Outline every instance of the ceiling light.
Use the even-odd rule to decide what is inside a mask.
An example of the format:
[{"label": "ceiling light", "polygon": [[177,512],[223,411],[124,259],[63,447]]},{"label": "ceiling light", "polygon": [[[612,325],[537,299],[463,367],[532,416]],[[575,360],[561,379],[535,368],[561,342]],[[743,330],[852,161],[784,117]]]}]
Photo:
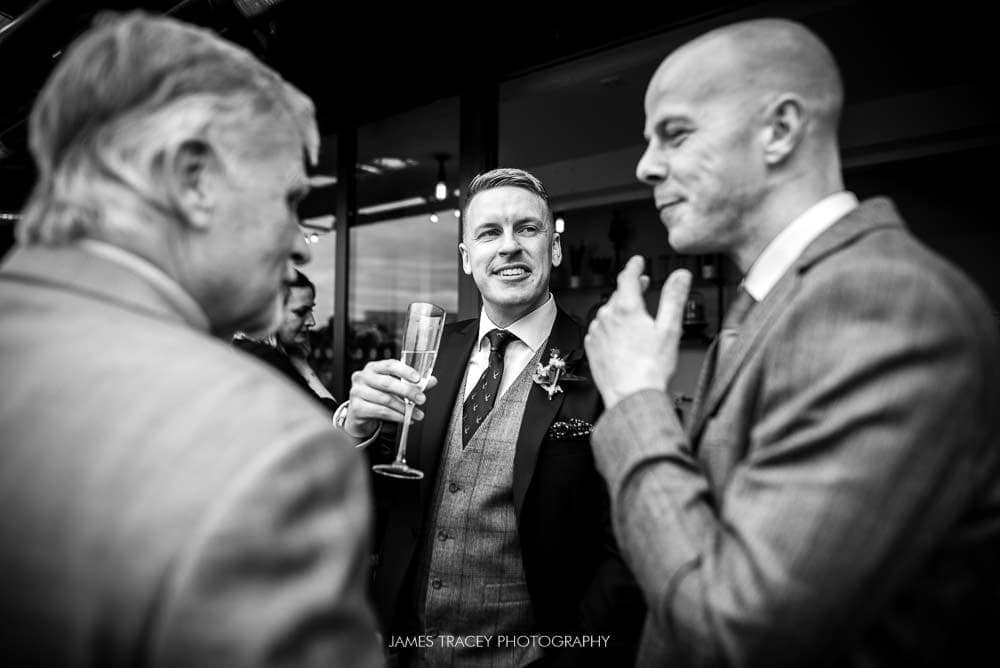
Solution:
[{"label": "ceiling light", "polygon": [[313,244],[317,243],[319,240],[319,236],[318,234],[314,232],[309,235],[308,240]]},{"label": "ceiling light", "polygon": [[367,215],[373,214],[416,206],[427,203],[427,199],[423,197],[413,197],[386,203],[362,207],[358,209],[358,214]]},{"label": "ceiling light", "polygon": [[431,223],[436,223],[439,221],[439,217],[436,213],[432,213],[429,218]]},{"label": "ceiling light", "polygon": [[320,216],[303,219],[299,223],[301,227],[318,230],[322,232],[328,232],[332,230],[336,220],[335,215],[323,215],[325,216]]},{"label": "ceiling light", "polygon": [[555,232],[560,234],[564,233],[565,229],[565,220],[562,216],[558,216],[555,220]]},{"label": "ceiling light", "polygon": [[395,171],[407,168],[416,165],[417,161],[409,158],[387,157],[377,157],[370,160],[370,163],[373,165],[389,171]]},{"label": "ceiling light", "polygon": [[461,217],[461,210],[459,209],[455,209],[454,211],[454,215],[456,219],[460,219]]},{"label": "ceiling light", "polygon": [[337,184],[338,180],[336,176],[323,174],[316,174],[308,177],[309,185],[313,188],[319,188],[331,186]]},{"label": "ceiling light", "polygon": [[438,162],[438,169],[437,182],[435,188],[435,199],[441,201],[447,198],[448,189],[446,181],[445,164],[449,157],[448,154],[441,153],[433,155]]}]

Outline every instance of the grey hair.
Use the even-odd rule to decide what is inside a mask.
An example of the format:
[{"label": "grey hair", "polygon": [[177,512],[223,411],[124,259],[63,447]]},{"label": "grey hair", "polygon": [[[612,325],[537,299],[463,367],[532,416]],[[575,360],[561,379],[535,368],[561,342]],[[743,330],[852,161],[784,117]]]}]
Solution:
[{"label": "grey hair", "polygon": [[506,186],[522,188],[536,195],[543,201],[548,222],[551,227],[552,219],[548,193],[539,179],[532,174],[524,170],[515,168],[498,168],[487,172],[479,174],[471,181],[466,193],[464,206],[462,212],[462,221],[466,219],[469,206],[474,197],[483,191]]},{"label": "grey hair", "polygon": [[[169,167],[178,150],[193,140],[214,147],[224,144],[245,154],[268,154],[268,133],[258,126],[282,120],[293,127],[311,161],[316,162],[319,140],[312,101],[247,51],[219,38],[208,30],[138,11],[123,15],[106,13],[68,49],[36,100],[29,119],[29,145],[38,169],[38,178],[17,230],[21,243],[57,243],[83,236],[95,236],[111,222],[103,214],[109,205],[131,191],[147,206],[168,216],[175,215],[169,186],[159,176]],[[234,142],[230,136],[240,130],[247,135],[257,128],[256,141]],[[141,216],[113,224],[143,226]]]}]

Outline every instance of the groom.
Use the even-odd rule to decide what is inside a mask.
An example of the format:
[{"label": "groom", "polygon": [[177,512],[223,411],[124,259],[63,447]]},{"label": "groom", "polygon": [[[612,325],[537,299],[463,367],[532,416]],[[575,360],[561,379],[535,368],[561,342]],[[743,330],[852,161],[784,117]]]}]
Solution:
[{"label": "groom", "polygon": [[[608,501],[589,448],[589,431],[602,407],[583,356],[583,329],[557,306],[549,290],[550,269],[561,261],[561,250],[544,187],[533,175],[518,169],[498,169],[475,177],[468,190],[460,251],[464,272],[472,275],[484,299],[480,317],[446,326],[427,398],[410,382],[419,379],[415,371],[397,360],[374,361],[353,376],[349,403],[337,412],[341,426],[356,439],[369,439],[382,425],[384,432],[373,448],[373,460],[391,459],[394,449],[386,424],[402,422],[404,397],[418,404],[407,453],[408,463],[426,473],[422,481],[375,479],[378,521],[374,593],[390,653],[416,636],[434,636],[433,646],[412,648],[394,654],[399,666],[424,661],[434,665],[524,665],[537,660],[546,665],[630,664],[645,608],[634,582],[620,559],[609,528]],[[553,362],[580,381],[535,374],[540,365],[553,369]],[[479,635],[491,638],[483,647],[464,647],[451,639]],[[514,639],[542,633],[525,647]]]}]

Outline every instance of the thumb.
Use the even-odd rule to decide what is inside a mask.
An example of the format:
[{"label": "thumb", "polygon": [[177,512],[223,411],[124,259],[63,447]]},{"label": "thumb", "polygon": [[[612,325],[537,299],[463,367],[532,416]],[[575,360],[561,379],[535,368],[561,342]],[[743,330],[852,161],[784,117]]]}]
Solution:
[{"label": "thumb", "polygon": [[675,336],[679,339],[681,330],[683,310],[687,299],[692,279],[691,273],[683,269],[673,271],[662,288],[656,319],[656,328],[669,336]]},{"label": "thumb", "polygon": [[614,296],[623,304],[643,304],[642,295],[643,289],[641,283],[641,276],[645,262],[641,256],[632,256],[619,274],[617,280],[617,289]]}]

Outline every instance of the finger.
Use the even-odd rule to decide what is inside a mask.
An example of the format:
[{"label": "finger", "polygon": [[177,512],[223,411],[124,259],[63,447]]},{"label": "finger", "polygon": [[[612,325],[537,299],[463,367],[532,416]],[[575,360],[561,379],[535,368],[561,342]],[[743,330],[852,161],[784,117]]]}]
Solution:
[{"label": "finger", "polygon": [[584,338],[584,347],[588,358],[592,357],[596,349],[596,342],[597,338],[594,332],[593,323]]},{"label": "finger", "polygon": [[352,389],[350,396],[350,409],[352,414],[359,419],[367,420],[374,419],[381,419],[384,415],[383,410],[402,414],[406,404],[397,396],[376,390],[366,386]]},{"label": "finger", "polygon": [[437,385],[438,381],[436,377],[432,375],[428,377],[428,380],[426,384],[424,389],[425,391],[431,389]]},{"label": "finger", "polygon": [[[407,399],[418,405],[422,404],[425,399],[418,385],[389,374],[373,373],[369,370],[364,370],[356,378],[352,376],[352,395],[355,387],[362,388],[368,388],[392,395],[401,399]],[[404,365],[400,363],[401,367],[408,368]]]},{"label": "finger", "polygon": [[612,298],[618,305],[631,307],[642,303],[640,280],[644,265],[644,259],[640,256],[632,256],[617,277],[617,289]]},{"label": "finger", "polygon": [[[402,422],[405,415],[405,403],[390,395],[376,392],[367,388],[364,393],[351,396],[350,413],[353,418],[360,421],[385,420],[395,422]],[[412,416],[414,420],[421,421],[424,417],[424,413],[421,409],[414,407]]]},{"label": "finger", "polygon": [[426,401],[426,397],[417,386],[390,376],[377,375],[366,379],[368,382],[357,382],[352,385],[349,395],[352,400],[356,398],[374,404],[390,407],[396,410],[401,410],[405,399],[420,407]]},{"label": "finger", "polygon": [[366,373],[370,372],[375,374],[393,376],[407,380],[413,383],[419,382],[420,378],[420,374],[411,367],[396,359],[386,359],[367,363],[361,373]]},{"label": "finger", "polygon": [[[400,423],[404,421],[404,414],[396,410],[377,404],[367,404],[361,401],[357,412],[366,416],[362,421],[359,416],[359,421],[366,422],[371,422],[378,421]],[[353,408],[353,399],[352,401],[352,410]]]},{"label": "finger", "polygon": [[659,331],[667,333],[679,335],[682,328],[682,319],[684,307],[690,288],[692,276],[689,271],[682,269],[675,271],[669,276],[662,289],[656,319],[656,326]]},{"label": "finger", "polygon": [[640,289],[643,294],[645,294],[650,284],[650,277],[644,274],[639,277],[640,285]]}]

